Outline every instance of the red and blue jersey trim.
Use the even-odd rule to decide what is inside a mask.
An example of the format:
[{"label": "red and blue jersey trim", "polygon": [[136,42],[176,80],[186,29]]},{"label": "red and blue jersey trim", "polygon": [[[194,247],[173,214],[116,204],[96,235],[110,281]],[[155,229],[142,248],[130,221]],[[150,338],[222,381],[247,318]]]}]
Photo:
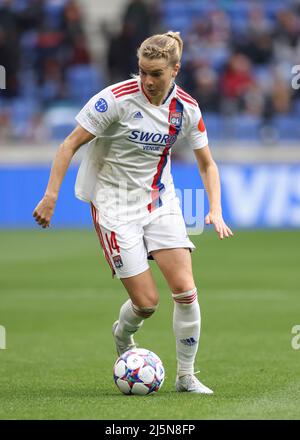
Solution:
[{"label": "red and blue jersey trim", "polygon": [[114,96],[117,98],[139,92],[140,91],[137,80],[129,80],[120,85],[113,88],[111,90]]},{"label": "red and blue jersey trim", "polygon": [[198,107],[198,103],[197,102],[192,96],[187,93],[181,88],[178,85],[177,88],[177,94],[180,99],[196,107]]},{"label": "red and blue jersey trim", "polygon": [[[151,194],[151,201],[147,206],[149,213],[150,213],[162,205],[161,195],[164,191],[165,187],[161,180],[163,172],[168,160],[169,151],[180,132],[182,123],[183,108],[183,104],[178,100],[174,97],[171,101],[169,107],[169,138],[167,143],[161,155],[154,178],[153,178]],[[172,123],[173,118],[172,117],[173,114],[180,115],[178,120],[176,118],[177,124]]]}]

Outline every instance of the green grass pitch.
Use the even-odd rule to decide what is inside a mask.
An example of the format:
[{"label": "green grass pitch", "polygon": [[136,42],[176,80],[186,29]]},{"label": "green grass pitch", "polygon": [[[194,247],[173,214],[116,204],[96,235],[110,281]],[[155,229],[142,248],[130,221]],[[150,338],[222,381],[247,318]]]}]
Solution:
[{"label": "green grass pitch", "polygon": [[196,368],[201,370],[200,379],[215,391],[214,396],[201,396],[175,392],[174,385],[176,369],[174,340],[172,330],[172,301],[166,283],[156,268],[155,263],[151,262],[161,293],[160,307],[154,316],[146,322],[136,337],[139,346],[151,349],[162,358],[166,371],[166,381],[158,394],[144,397],[121,395],[113,381],[111,368],[116,358],[110,327],[118,315],[119,307],[127,297],[119,280],[112,280],[107,264],[99,249],[96,234],[91,230],[38,230],[31,231],[0,231],[0,324],[6,328],[7,348],[0,351],[0,419],[145,419],[149,420],[220,419],[298,419],[300,415],[300,351],[292,348],[292,327],[300,323],[300,257],[300,231],[237,231],[233,239],[220,241],[215,233],[207,232],[197,237],[191,237],[198,249],[193,253],[193,266],[199,293],[202,317],[202,333]]}]

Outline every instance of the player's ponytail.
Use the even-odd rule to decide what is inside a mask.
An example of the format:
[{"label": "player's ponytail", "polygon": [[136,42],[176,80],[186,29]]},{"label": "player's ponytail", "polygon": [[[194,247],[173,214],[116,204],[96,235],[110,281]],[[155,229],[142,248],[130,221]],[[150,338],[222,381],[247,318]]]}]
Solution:
[{"label": "player's ponytail", "polygon": [[158,59],[163,58],[167,60],[170,65],[174,66],[180,62],[182,56],[183,46],[183,42],[180,36],[180,32],[167,31],[167,33],[154,35],[148,38],[142,43],[137,52],[138,59],[142,56],[151,59]]}]

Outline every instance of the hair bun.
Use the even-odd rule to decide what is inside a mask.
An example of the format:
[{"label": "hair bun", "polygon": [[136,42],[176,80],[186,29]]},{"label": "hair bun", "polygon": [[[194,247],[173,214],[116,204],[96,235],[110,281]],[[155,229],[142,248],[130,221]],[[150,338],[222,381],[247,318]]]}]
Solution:
[{"label": "hair bun", "polygon": [[140,56],[144,56],[150,59],[154,59],[165,58],[170,64],[175,66],[178,63],[180,63],[183,47],[183,42],[180,36],[180,32],[174,32],[170,30],[167,33],[154,35],[148,38],[142,43],[137,52],[138,58],[140,58]]}]

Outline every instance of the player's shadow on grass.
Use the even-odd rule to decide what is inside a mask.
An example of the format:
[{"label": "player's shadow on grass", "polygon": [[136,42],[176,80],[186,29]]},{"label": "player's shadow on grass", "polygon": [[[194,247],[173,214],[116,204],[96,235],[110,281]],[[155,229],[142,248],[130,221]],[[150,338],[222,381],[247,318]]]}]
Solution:
[{"label": "player's shadow on grass", "polygon": [[[108,390],[104,390],[100,388],[82,388],[78,389],[50,388],[46,388],[42,389],[36,390],[31,389],[23,390],[14,390],[13,397],[18,399],[22,398],[28,400],[28,399],[47,398],[60,398],[58,399],[65,398],[67,399],[72,398],[105,398],[114,399],[125,398],[136,399],[146,397],[151,399],[156,398],[171,396],[178,394],[175,390],[167,391],[161,391],[157,393],[146,396],[128,395],[123,394],[117,390],[116,391]],[[1,393],[3,398],[12,398],[12,393],[8,390],[5,397],[5,392]]]},{"label": "player's shadow on grass", "polygon": [[157,393],[151,394],[147,396],[127,395],[121,393],[117,388],[113,389],[111,387],[105,388],[98,386],[93,387],[91,386],[84,387],[84,385],[79,386],[66,384],[60,387],[56,386],[49,387],[43,386],[39,386],[37,390],[34,386],[18,388],[2,390],[1,393],[1,397],[9,399],[14,398],[28,400],[42,398],[60,398],[104,398],[106,397],[110,399],[118,398],[140,398],[145,397],[150,398],[157,398],[165,396],[173,396],[177,393],[175,389],[167,390],[162,389]]}]

